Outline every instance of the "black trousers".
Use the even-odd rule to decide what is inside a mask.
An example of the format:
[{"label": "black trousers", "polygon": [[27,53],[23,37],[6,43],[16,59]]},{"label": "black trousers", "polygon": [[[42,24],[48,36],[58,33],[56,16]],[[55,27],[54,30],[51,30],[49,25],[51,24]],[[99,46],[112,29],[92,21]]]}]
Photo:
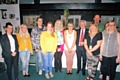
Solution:
[{"label": "black trousers", "polygon": [[77,53],[77,70],[81,70],[81,56],[83,58],[83,62],[82,66],[83,66],[82,70],[85,71],[86,63],[86,52],[83,46],[77,46],[76,55]]},{"label": "black trousers", "polygon": [[103,75],[103,80],[106,80],[106,76],[110,76],[110,80],[114,80],[115,79],[116,69],[117,66],[116,61],[117,56],[113,57],[105,57],[103,56],[101,64],[101,71]]},{"label": "black trousers", "polygon": [[56,52],[54,56],[55,57],[54,60],[55,58],[54,63],[55,71],[61,70],[62,68],[62,63],[61,59],[62,55],[62,52]]},{"label": "black trousers", "polygon": [[11,56],[9,57],[5,57],[5,61],[7,68],[7,70],[8,80],[13,80],[12,77],[12,65],[14,69],[14,73],[15,79],[18,78],[18,56],[13,57]]},{"label": "black trousers", "polygon": [[[100,66],[100,74],[103,74],[103,66]],[[101,60],[100,63],[102,64]]]}]

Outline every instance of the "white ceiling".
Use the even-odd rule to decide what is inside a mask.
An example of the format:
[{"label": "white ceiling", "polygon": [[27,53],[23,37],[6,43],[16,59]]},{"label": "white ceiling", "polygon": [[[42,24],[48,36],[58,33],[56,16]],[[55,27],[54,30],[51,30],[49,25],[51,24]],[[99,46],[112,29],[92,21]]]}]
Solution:
[{"label": "white ceiling", "polygon": [[[43,3],[95,3],[95,0],[40,0],[41,5]],[[19,0],[20,4],[34,4],[34,0]],[[120,0],[102,0],[102,3],[114,3],[119,2],[120,4]]]}]

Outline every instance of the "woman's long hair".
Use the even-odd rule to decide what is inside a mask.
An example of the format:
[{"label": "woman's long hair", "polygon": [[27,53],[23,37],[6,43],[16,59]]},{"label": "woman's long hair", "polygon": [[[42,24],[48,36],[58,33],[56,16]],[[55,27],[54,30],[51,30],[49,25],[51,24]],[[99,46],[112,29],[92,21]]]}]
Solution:
[{"label": "woman's long hair", "polygon": [[[109,21],[111,22],[109,22],[108,21],[108,25],[109,27],[109,23],[115,23],[114,24],[115,27],[114,28],[114,33],[118,32],[117,31],[116,27],[116,23],[113,21]],[[108,32],[109,30],[110,29],[105,30]]]},{"label": "woman's long hair", "polygon": [[[53,24],[51,21],[47,22],[46,28],[48,24],[51,24],[52,27],[51,34],[52,37],[55,37],[54,32]],[[47,31],[47,28],[46,29]]]},{"label": "woman's long hair", "polygon": [[[92,22],[90,25],[91,28],[92,24],[94,26],[96,26],[96,32],[99,33],[98,26],[98,25]],[[92,32],[90,29],[90,27],[88,32],[89,36]]]},{"label": "woman's long hair", "polygon": [[[60,31],[64,30],[63,29],[63,24],[61,20],[59,18],[57,21],[56,19],[55,26],[55,30]],[[60,28],[58,28],[58,23],[59,21],[61,25],[60,24]]]},{"label": "woman's long hair", "polygon": [[[21,29],[24,25],[25,26],[27,27],[27,25],[26,24],[22,24],[20,27],[19,33],[21,38],[23,35],[23,33]],[[28,29],[26,29],[25,37],[28,38],[28,35],[29,37]]]}]

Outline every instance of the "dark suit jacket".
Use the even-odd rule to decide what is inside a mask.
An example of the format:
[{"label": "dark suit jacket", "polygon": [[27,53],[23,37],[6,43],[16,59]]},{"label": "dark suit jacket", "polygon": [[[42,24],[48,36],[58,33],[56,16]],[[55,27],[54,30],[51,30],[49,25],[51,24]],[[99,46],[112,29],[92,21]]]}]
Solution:
[{"label": "dark suit jacket", "polygon": [[[11,53],[13,53],[11,51],[9,38],[8,38],[7,34],[5,34],[1,36],[1,41],[0,39],[2,48],[3,51],[2,54],[3,57],[11,57]],[[16,56],[20,55],[18,53],[18,44],[17,40],[16,35],[12,35],[13,39],[14,37],[15,43],[15,52],[17,53]]]},{"label": "dark suit jacket", "polygon": [[[76,29],[77,35],[76,45],[78,48],[79,44],[79,40],[81,28],[77,30]],[[88,36],[88,29],[85,29],[84,36],[84,38],[87,34]],[[83,40],[84,40],[84,39],[83,38]]]}]

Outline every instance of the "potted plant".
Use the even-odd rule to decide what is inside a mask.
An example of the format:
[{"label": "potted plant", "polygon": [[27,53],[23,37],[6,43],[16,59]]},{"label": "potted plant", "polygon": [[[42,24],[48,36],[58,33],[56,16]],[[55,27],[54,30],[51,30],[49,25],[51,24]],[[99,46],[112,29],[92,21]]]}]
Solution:
[{"label": "potted plant", "polygon": [[63,24],[64,22],[64,28],[66,29],[67,28],[68,18],[69,14],[69,10],[70,9],[66,8],[64,10],[64,19]]}]

